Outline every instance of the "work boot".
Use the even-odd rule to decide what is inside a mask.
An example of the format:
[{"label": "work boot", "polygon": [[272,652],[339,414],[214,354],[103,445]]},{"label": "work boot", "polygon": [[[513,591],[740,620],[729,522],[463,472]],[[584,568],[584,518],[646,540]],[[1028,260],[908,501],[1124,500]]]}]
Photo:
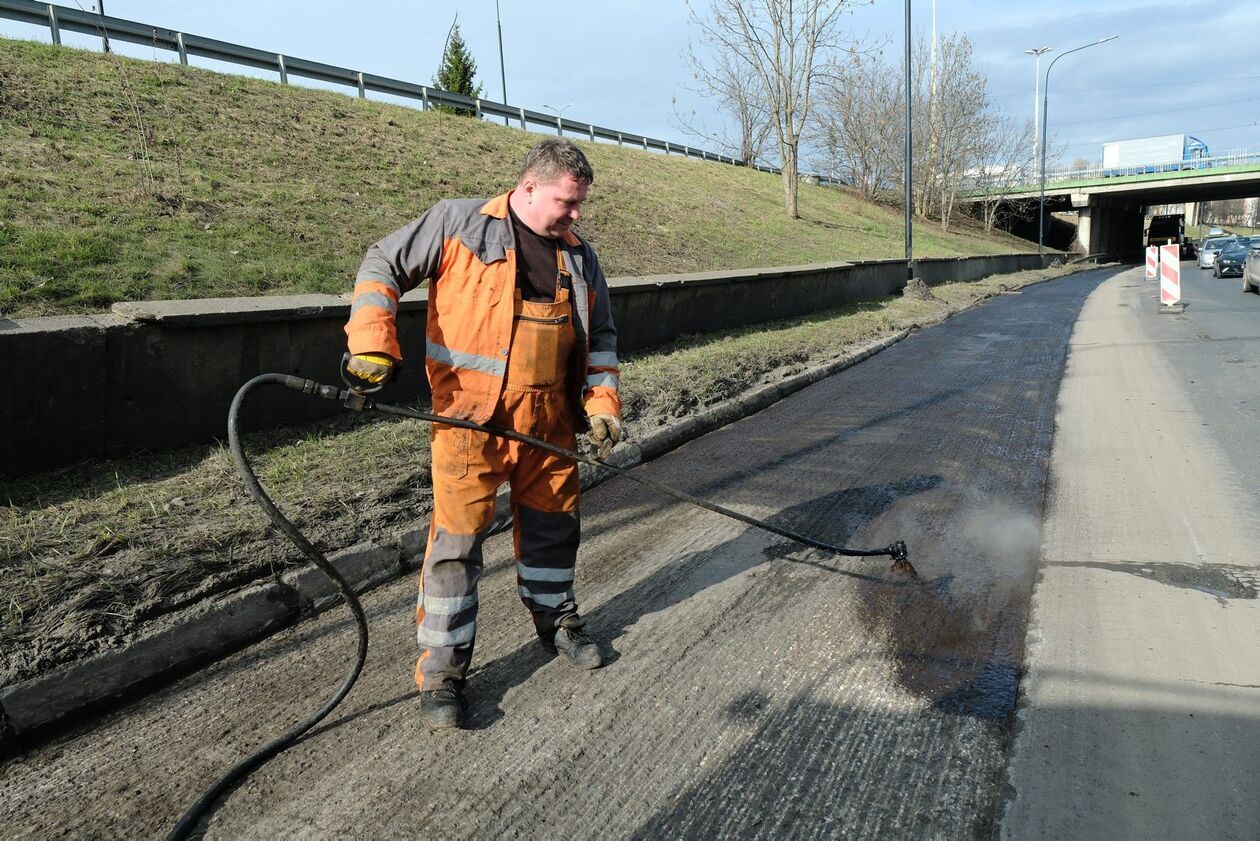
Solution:
[{"label": "work boot", "polygon": [[453,687],[444,687],[438,689],[421,692],[420,714],[434,729],[444,729],[457,728],[462,725],[464,713],[468,705],[461,693]]},{"label": "work boot", "polygon": [[571,665],[577,668],[587,670],[598,668],[603,664],[602,655],[596,642],[581,629],[583,624],[582,620],[566,618],[559,627],[540,635],[540,643],[549,652],[562,655]]}]

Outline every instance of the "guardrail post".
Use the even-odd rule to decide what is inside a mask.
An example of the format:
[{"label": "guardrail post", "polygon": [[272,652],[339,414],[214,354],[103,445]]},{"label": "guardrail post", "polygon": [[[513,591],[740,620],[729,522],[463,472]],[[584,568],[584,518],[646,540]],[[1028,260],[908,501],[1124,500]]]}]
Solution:
[{"label": "guardrail post", "polygon": [[594,128],[593,124],[588,124],[589,136],[589,140],[593,142],[595,139],[595,135]]},{"label": "guardrail post", "polygon": [[618,144],[619,146],[623,145],[623,137],[622,132],[617,132],[617,138]]},{"label": "guardrail post", "polygon": [[647,151],[649,148],[647,137],[645,135],[642,139],[642,145],[644,150]]},{"label": "guardrail post", "polygon": [[525,111],[524,107],[519,107],[519,115],[521,127],[522,130],[526,130],[526,122]]},{"label": "guardrail post", "polygon": [[360,71],[357,73],[358,89],[358,95],[360,99],[366,99],[366,92],[364,76],[364,72]]},{"label": "guardrail post", "polygon": [[422,106],[422,110],[426,111],[430,108],[430,104],[428,98],[428,88],[422,85],[421,90]]},{"label": "guardrail post", "polygon": [[562,119],[558,114],[556,120],[557,132],[557,136],[563,136]]},{"label": "guardrail post", "polygon": [[53,44],[59,46],[61,45],[61,39],[59,25],[54,5],[49,4],[47,9],[48,13],[51,36]]},{"label": "guardrail post", "polygon": [[176,33],[176,40],[177,50],[181,64],[187,67],[188,61],[187,52],[183,32]]},{"label": "guardrail post", "polygon": [[475,100],[475,113],[478,120],[482,119],[482,112],[481,101],[479,98]]},{"label": "guardrail post", "polygon": [[670,150],[670,145],[668,141],[664,141],[664,153],[669,156]]},{"label": "guardrail post", "polygon": [[287,70],[283,54],[278,54],[277,57],[280,80],[282,84],[288,84],[287,77]]}]

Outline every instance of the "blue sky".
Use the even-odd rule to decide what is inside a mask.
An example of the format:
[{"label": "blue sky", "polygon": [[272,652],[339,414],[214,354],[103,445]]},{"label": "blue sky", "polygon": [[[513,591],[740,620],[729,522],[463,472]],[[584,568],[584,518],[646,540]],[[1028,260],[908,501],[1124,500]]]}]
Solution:
[{"label": "blue sky", "polygon": [[[1260,2],[1146,3],[1129,0],[1004,0],[937,0],[937,31],[965,33],[972,41],[996,102],[1018,117],[1032,117],[1034,69],[1027,47],[1053,46],[1041,68],[1062,51],[1117,33],[1119,40],[1067,56],[1053,68],[1049,99],[1050,129],[1069,161],[1078,157],[1099,160],[1103,141],[1184,132],[1201,137],[1214,152],[1238,148],[1260,149],[1260,62],[1255,59],[1260,23]],[[688,74],[683,56],[693,32],[682,0],[616,0],[564,6],[532,0],[500,0],[509,102],[538,110],[563,110],[564,117],[674,141],[689,142],[672,120],[673,102],[705,118],[712,106],[687,90]],[[153,0],[103,0],[110,15],[416,82],[431,82],[451,19],[456,15],[477,62],[487,98],[501,99],[494,0],[315,2],[311,0],[208,0],[176,3]],[[901,50],[904,6],[900,0],[877,0],[846,18],[852,34]],[[47,31],[0,19],[0,35],[47,39]],[[913,0],[914,27],[928,30],[931,0]],[[64,42],[99,49],[99,40],[67,34]],[[125,54],[153,57],[154,50],[123,44]]]}]

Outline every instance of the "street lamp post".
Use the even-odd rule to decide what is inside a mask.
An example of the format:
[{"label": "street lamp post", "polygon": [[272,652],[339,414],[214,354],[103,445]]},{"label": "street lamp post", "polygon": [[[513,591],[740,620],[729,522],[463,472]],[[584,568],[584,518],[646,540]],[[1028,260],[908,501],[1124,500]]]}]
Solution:
[{"label": "street lamp post", "polygon": [[1025,54],[1032,55],[1036,57],[1035,66],[1034,122],[1033,142],[1031,164],[1035,166],[1038,158],[1039,116],[1040,94],[1040,85],[1041,77],[1039,68],[1041,55],[1052,50],[1050,46],[1024,50]]},{"label": "street lamp post", "polygon": [[913,278],[912,215],[912,113],[911,88],[911,0],[905,0],[905,107],[906,111],[904,149],[904,231],[905,257],[907,265],[907,282]]},{"label": "street lamp post", "polygon": [[564,107],[557,109],[556,107],[545,104],[541,107],[554,112],[557,116],[557,136],[563,136],[563,128],[562,124],[564,111],[575,104],[571,102]]},{"label": "street lamp post", "polygon": [[1039,256],[1044,254],[1045,196],[1046,152],[1048,129],[1048,85],[1049,77],[1055,63],[1060,59],[1074,52],[1078,51],[1116,39],[1119,35],[1111,35],[1085,45],[1063,52],[1052,61],[1047,70],[1042,90],[1041,148],[1040,153],[1040,184],[1038,214],[1039,218],[1038,235]]}]

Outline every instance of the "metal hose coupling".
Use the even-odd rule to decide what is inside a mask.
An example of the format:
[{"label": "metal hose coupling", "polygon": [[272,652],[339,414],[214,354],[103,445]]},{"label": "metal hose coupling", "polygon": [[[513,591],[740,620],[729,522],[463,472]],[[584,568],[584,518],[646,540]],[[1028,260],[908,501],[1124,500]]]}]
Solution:
[{"label": "metal hose coupling", "polygon": [[285,387],[333,401],[341,402],[348,408],[355,411],[361,411],[366,408],[371,408],[371,401],[367,399],[363,392],[355,388],[341,389],[312,380],[287,375],[282,382]]}]

